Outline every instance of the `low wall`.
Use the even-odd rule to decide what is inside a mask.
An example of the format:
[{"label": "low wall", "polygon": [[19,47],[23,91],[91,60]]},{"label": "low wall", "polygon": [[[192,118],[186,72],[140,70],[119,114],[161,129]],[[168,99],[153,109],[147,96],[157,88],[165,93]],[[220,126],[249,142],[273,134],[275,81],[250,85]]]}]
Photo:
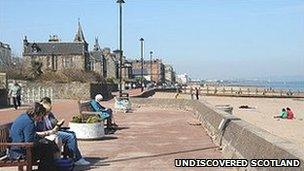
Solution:
[{"label": "low wall", "polygon": [[8,95],[7,97],[8,93],[6,89],[0,89],[0,107],[4,107],[8,105]]},{"label": "low wall", "polygon": [[150,90],[146,90],[139,95],[133,97],[138,98],[147,98],[153,96],[155,93],[155,89],[148,89]]},{"label": "low wall", "polygon": [[242,120],[233,120],[228,123],[223,131],[218,130],[219,125],[224,118],[233,117],[233,116],[225,112],[216,110],[212,106],[208,106],[198,101],[183,99],[137,99],[132,99],[132,103],[145,106],[156,106],[162,108],[171,108],[184,110],[193,112],[196,117],[202,124],[217,145],[221,146],[223,151],[224,157],[227,158],[256,159],[300,159],[302,165],[298,168],[248,168],[244,168],[240,170],[304,170],[304,156],[303,149],[300,149],[295,145],[279,137],[273,135],[268,132]]},{"label": "low wall", "polygon": [[[22,96],[21,101],[22,99],[22,104],[27,104],[31,103],[35,101],[39,101],[41,98],[46,96],[51,98],[52,99],[83,99],[85,100],[94,98],[96,94],[102,94],[105,99],[107,99],[111,98],[111,91],[109,91],[108,85],[104,84],[94,83],[82,83],[78,82],[64,83],[45,82],[41,83],[41,82],[20,81],[17,80],[18,84],[22,87]],[[13,80],[9,80],[9,86],[11,86]]]}]

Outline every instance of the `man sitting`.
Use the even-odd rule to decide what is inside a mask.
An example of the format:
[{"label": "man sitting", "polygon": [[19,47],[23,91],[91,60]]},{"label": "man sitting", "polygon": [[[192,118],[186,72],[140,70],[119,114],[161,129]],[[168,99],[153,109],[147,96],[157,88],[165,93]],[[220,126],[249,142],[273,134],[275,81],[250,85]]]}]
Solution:
[{"label": "man sitting", "polygon": [[[90,162],[86,160],[82,157],[81,153],[78,147],[77,139],[75,133],[72,131],[64,130],[60,130],[55,134],[61,139],[63,143],[67,145],[69,152],[73,154],[75,165],[90,165]],[[51,111],[52,107],[52,103],[50,98],[46,97],[43,97],[40,102],[46,110],[46,114],[41,121],[36,123],[36,131],[42,132],[39,134],[48,133],[50,129],[51,130],[53,129],[54,125],[60,123],[61,126],[63,124],[63,120],[59,121],[55,118],[54,114]]]},{"label": "man sitting", "polygon": [[106,119],[107,121],[107,133],[115,131],[115,127],[118,126],[114,123],[112,123],[113,113],[111,109],[109,108],[104,107],[100,104],[103,99],[103,96],[101,94],[97,94],[95,97],[95,99],[91,100],[90,104],[92,108],[95,112],[101,112],[99,116],[103,119]]},{"label": "man sitting", "polygon": [[284,107],[278,116],[274,116],[274,118],[279,118],[286,119],[287,117],[287,111],[285,109]]}]

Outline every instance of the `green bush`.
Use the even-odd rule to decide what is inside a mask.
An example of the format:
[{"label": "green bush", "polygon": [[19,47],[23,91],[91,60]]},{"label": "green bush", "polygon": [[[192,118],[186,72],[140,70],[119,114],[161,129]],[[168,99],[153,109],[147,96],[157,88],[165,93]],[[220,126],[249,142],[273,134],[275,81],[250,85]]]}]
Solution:
[{"label": "green bush", "polygon": [[100,121],[99,117],[95,116],[91,116],[87,118],[89,119],[86,120],[86,123],[95,123],[100,122]]},{"label": "green bush", "polygon": [[97,116],[89,116],[85,118],[81,118],[83,117],[80,115],[74,115],[72,118],[71,122],[76,123],[96,123],[101,122],[100,118]]},{"label": "green bush", "polygon": [[74,115],[72,118],[71,122],[78,123],[82,123],[82,117],[79,115]]}]

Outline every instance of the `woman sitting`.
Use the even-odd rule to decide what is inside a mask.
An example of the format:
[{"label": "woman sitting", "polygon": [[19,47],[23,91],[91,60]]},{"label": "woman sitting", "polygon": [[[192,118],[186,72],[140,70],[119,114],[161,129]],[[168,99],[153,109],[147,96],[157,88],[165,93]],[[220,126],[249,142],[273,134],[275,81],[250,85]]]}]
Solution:
[{"label": "woman sitting", "polygon": [[112,123],[113,115],[112,109],[104,107],[100,104],[103,99],[103,96],[101,94],[97,94],[95,97],[95,99],[91,100],[90,104],[92,108],[95,112],[101,112],[100,115],[101,118],[107,120],[107,129],[108,133],[111,132],[115,131],[115,128],[118,126],[114,123]]},{"label": "woman sitting", "polygon": [[[47,110],[39,103],[35,102],[25,113],[23,113],[18,117],[16,119],[11,126],[10,135],[13,143],[17,143],[32,142],[34,143],[33,150],[33,160],[40,160],[38,170],[48,171],[48,170],[52,171],[56,170],[56,167],[54,161],[53,155],[55,151],[54,144],[49,143],[45,140],[40,138],[36,133],[35,126],[35,122],[41,121]],[[16,146],[12,146],[9,151],[9,158],[14,159],[25,159],[25,150],[22,148]]]}]

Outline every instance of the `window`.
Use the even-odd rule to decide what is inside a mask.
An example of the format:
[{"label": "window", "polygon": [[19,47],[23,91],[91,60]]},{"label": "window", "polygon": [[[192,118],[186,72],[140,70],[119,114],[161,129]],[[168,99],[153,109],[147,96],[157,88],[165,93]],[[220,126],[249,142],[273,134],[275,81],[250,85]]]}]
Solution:
[{"label": "window", "polygon": [[72,68],[73,66],[73,58],[71,57],[64,57],[63,60],[63,64],[64,68]]}]

